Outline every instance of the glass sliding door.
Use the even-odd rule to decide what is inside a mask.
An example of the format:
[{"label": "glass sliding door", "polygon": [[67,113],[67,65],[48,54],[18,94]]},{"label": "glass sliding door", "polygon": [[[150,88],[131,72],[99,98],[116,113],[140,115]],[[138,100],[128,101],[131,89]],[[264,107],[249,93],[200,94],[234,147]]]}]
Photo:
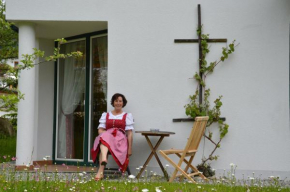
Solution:
[{"label": "glass sliding door", "polygon": [[57,111],[56,142],[56,147],[55,156],[56,160],[77,160],[84,160],[84,153],[85,113],[85,93],[86,77],[85,73],[86,63],[86,43],[85,39],[77,39],[79,40],[70,41],[66,43],[61,45],[61,53],[69,53],[75,51],[81,51],[84,55],[83,57],[77,59],[73,58],[59,59],[58,66],[58,70]]},{"label": "glass sliding door", "polygon": [[76,51],[83,52],[83,57],[78,59],[74,58],[59,59],[56,65],[56,91],[55,114],[54,145],[53,160],[58,164],[66,163],[84,165],[92,161],[90,151],[93,146],[94,139],[99,134],[97,129],[102,113],[107,111],[107,91],[108,45],[107,30],[104,30],[67,38],[67,43],[61,44],[60,51],[64,54]]},{"label": "glass sliding door", "polygon": [[97,129],[99,122],[100,116],[101,118],[102,113],[107,111],[107,83],[108,51],[108,45],[107,34],[102,36],[96,36],[91,38],[91,74],[90,101],[91,99],[90,114],[89,142],[89,155],[88,159],[91,160],[90,150],[93,146],[94,139],[99,134]]}]

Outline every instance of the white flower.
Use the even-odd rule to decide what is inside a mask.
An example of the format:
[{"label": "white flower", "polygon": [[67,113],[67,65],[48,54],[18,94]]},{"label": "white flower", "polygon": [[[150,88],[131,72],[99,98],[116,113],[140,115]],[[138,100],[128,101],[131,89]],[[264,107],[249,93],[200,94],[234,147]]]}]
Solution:
[{"label": "white flower", "polygon": [[84,173],[79,173],[79,177],[80,175],[82,178],[83,174]]},{"label": "white flower", "polygon": [[47,159],[51,157],[49,156],[45,156]]},{"label": "white flower", "polygon": [[254,178],[253,177],[249,177],[250,180],[254,180]]},{"label": "white flower", "polygon": [[157,186],[155,189],[156,192],[162,192],[162,190],[160,190]]},{"label": "white flower", "polygon": [[30,167],[30,165],[28,164],[26,164],[26,167]]},{"label": "white flower", "polygon": [[200,189],[201,187],[202,186],[198,186],[196,187]]},{"label": "white flower", "polygon": [[231,163],[230,166],[233,167],[236,165],[233,163]]},{"label": "white flower", "polygon": [[148,192],[150,190],[146,189],[142,189],[142,192]]},{"label": "white flower", "polygon": [[135,179],[135,176],[133,175],[129,175],[128,178],[131,179]]},{"label": "white flower", "polygon": [[27,192],[26,188],[24,191],[25,192]]},{"label": "white flower", "polygon": [[136,170],[139,170],[141,168],[137,167]]},{"label": "white flower", "polygon": [[48,158],[44,157],[43,160],[47,161],[47,159]]},{"label": "white flower", "polygon": [[164,166],[169,167],[169,165],[167,164]]}]

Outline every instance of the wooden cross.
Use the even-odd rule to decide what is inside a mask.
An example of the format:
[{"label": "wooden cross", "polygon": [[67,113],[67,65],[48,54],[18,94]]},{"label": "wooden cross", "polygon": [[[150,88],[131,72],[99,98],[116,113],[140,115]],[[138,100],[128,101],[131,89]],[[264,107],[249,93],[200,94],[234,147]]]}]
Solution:
[{"label": "wooden cross", "polygon": [[[198,43],[199,45],[199,74],[202,79],[203,77],[203,73],[201,71],[202,59],[203,57],[202,52],[201,37],[201,33],[199,33],[198,38],[199,39],[175,39],[174,42],[177,43]],[[209,43],[226,43],[227,41],[227,39],[207,39],[205,40]],[[201,8],[199,3],[198,6],[198,29],[201,29],[202,25],[201,24]],[[199,103],[202,104],[203,99],[202,97],[203,89],[202,85],[200,85],[199,88]]]}]

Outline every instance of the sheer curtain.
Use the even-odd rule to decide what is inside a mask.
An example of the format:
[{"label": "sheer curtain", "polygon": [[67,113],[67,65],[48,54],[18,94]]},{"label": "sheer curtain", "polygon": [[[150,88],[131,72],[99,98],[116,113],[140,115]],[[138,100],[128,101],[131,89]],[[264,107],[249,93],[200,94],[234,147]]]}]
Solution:
[{"label": "sheer curtain", "polygon": [[[57,142],[58,146],[57,154],[57,158],[67,158],[71,159],[75,157],[74,150],[74,112],[80,103],[85,102],[83,101],[85,86],[85,56],[80,59],[69,58],[59,61],[59,110],[58,117],[59,118],[58,125],[58,138]],[[61,47],[62,52],[67,53],[74,51],[78,51],[85,52],[85,41],[80,41],[76,42],[64,44]]]}]

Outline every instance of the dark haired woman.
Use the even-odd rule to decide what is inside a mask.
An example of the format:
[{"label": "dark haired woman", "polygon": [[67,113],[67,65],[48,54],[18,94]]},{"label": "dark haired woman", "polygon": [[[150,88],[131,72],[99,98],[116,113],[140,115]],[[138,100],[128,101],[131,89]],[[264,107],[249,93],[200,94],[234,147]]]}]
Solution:
[{"label": "dark haired woman", "polygon": [[134,123],[132,114],[123,112],[123,107],[126,107],[127,101],[124,95],[117,93],[112,96],[111,104],[114,108],[113,112],[103,113],[99,121],[98,131],[99,135],[95,140],[93,149],[91,150],[92,154],[93,161],[95,162],[99,153],[99,163],[100,163],[98,171],[95,177],[95,181],[102,180],[103,176],[104,169],[107,163],[107,155],[109,151],[116,162],[120,168],[122,172],[126,171],[129,161],[129,156],[132,155],[132,144],[133,138],[132,132]]}]

